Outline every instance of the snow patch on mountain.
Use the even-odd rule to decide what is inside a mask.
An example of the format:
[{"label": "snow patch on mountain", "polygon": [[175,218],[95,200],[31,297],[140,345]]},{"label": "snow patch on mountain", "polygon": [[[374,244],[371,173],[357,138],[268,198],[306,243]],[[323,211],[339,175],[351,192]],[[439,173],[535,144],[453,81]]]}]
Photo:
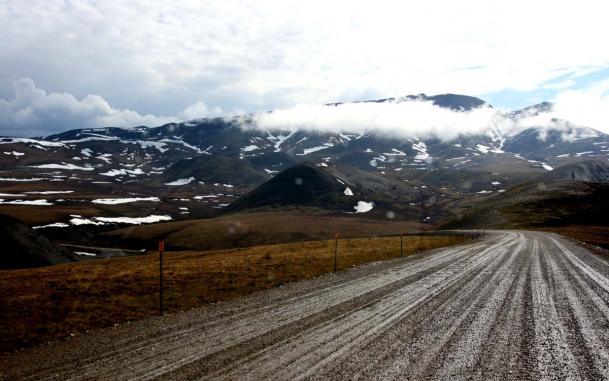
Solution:
[{"label": "snow patch on mountain", "polygon": [[275,135],[273,135],[270,131],[266,130],[267,134],[268,134],[267,139],[274,143],[274,148],[276,153],[281,151],[281,145],[289,139],[294,135],[296,131],[293,131],[286,135],[281,134]]},{"label": "snow patch on mountain", "polygon": [[310,148],[304,149],[302,154],[295,154],[302,156],[307,155],[311,153],[327,149],[333,147],[333,144],[329,143],[324,143],[324,145]]},{"label": "snow patch on mountain", "polygon": [[0,138],[0,144],[12,144],[19,143],[30,144],[34,144],[39,146],[50,147],[61,147],[66,146],[60,142],[53,142],[42,140],[33,139],[25,138]]},{"label": "snow patch on mountain", "polygon": [[412,144],[412,149],[418,152],[415,157],[416,158],[413,159],[422,161],[427,160],[430,156],[427,151],[427,147],[426,143],[422,141],[418,141],[418,142]]},{"label": "snow patch on mountain", "polygon": [[87,218],[80,216],[75,216],[69,221],[73,225],[94,225],[117,224],[126,224],[139,225],[172,220],[171,216],[163,215],[152,215],[144,217],[97,217]]},{"label": "snow patch on mountain", "polygon": [[61,163],[63,164],[44,164],[40,165],[30,166],[31,168],[46,169],[56,169],[73,170],[92,171],[96,168],[90,166],[84,167],[71,164]]},{"label": "snow patch on mountain", "polygon": [[203,151],[197,147],[194,146],[186,142],[181,139],[169,139],[165,138],[167,139],[161,139],[160,142],[163,143],[171,143],[181,145],[192,150],[193,150],[198,153],[203,153]]},{"label": "snow patch on mountain", "polygon": [[65,223],[50,223],[52,224],[48,224],[39,226],[34,226],[31,228],[35,229],[54,228],[62,228],[69,227],[69,225]]},{"label": "snow patch on mountain", "polygon": [[373,209],[374,205],[374,202],[358,201],[358,203],[355,207],[354,205],[355,213],[365,213]]},{"label": "snow patch on mountain", "polygon": [[[212,153],[208,151],[213,148],[213,145],[208,146],[205,150],[204,149],[201,153],[208,155],[212,155]],[[223,150],[227,148],[225,145],[222,149],[223,149]]]},{"label": "snow patch on mountain", "polygon": [[93,204],[112,205],[122,204],[143,201],[156,202],[160,202],[160,199],[157,197],[135,197],[133,198],[125,198],[103,199],[95,199],[91,201]]},{"label": "snow patch on mountain", "polygon": [[347,141],[351,141],[352,138],[356,136],[357,135],[348,135],[341,133],[339,133],[340,138],[345,140]]},{"label": "snow patch on mountain", "polygon": [[0,198],[0,204],[17,205],[26,205],[43,206],[47,206],[54,205],[53,203],[49,202],[45,199],[33,200],[16,200],[4,201],[6,200]]},{"label": "snow patch on mountain", "polygon": [[503,153],[505,152],[501,150],[496,148],[491,147],[481,144],[477,144],[476,148],[480,153],[484,154],[488,154],[489,152],[496,153]]},{"label": "snow patch on mountain", "polygon": [[169,150],[166,148],[166,144],[162,142],[152,141],[137,140],[133,141],[125,140],[121,140],[122,143],[131,144],[139,144],[143,149],[152,148],[156,148],[159,152],[163,153]]},{"label": "snow patch on mountain", "polygon": [[240,149],[242,150],[240,151],[245,152],[249,152],[260,149],[258,146],[254,145],[249,145]]},{"label": "snow patch on mountain", "polygon": [[502,149],[509,134],[508,133],[505,127],[497,125],[493,125],[488,129],[487,134],[490,138],[492,142],[492,148],[498,150]]},{"label": "snow patch on mountain", "polygon": [[99,160],[106,162],[107,164],[111,164],[112,162],[111,160],[112,154],[103,154],[96,157]]},{"label": "snow patch on mountain", "polygon": [[406,156],[406,153],[397,149],[393,148],[392,147],[391,152],[386,153],[382,153],[385,155],[390,156]]},{"label": "snow patch on mountain", "polygon": [[112,169],[106,172],[102,173],[99,174],[101,175],[111,177],[130,175],[142,175],[146,174],[144,171],[139,168],[132,170],[121,168],[123,169]]},{"label": "snow patch on mountain", "polygon": [[74,191],[70,190],[66,191],[27,191],[24,193],[29,194],[39,194],[43,195],[62,194],[67,194],[74,193]]},{"label": "snow patch on mountain", "polygon": [[182,179],[178,179],[174,181],[167,183],[165,183],[165,185],[170,186],[181,186],[189,184],[195,180],[195,178],[191,176],[192,177]]},{"label": "snow patch on mountain", "polygon": [[11,151],[9,152],[2,152],[6,155],[11,155],[17,157],[23,156],[26,154],[24,153],[15,151]]},{"label": "snow patch on mountain", "polygon": [[46,179],[40,178],[0,178],[0,181],[11,182],[33,182],[45,180]]},{"label": "snow patch on mountain", "polygon": [[171,216],[163,215],[151,215],[144,217],[134,217],[136,218],[128,217],[94,217],[95,220],[102,222],[108,223],[131,224],[140,225],[172,220]]}]

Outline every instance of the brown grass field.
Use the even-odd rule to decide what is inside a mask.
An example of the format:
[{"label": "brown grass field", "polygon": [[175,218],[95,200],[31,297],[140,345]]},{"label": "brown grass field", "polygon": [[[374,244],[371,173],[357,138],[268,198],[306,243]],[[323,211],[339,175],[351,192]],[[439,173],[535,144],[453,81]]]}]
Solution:
[{"label": "brown grass field", "polygon": [[162,238],[170,250],[189,250],[194,251],[230,249],[235,248],[295,242],[324,240],[332,237],[335,232],[339,232],[343,238],[354,238],[395,235],[407,232],[418,232],[431,229],[431,226],[417,222],[386,219],[382,220],[351,216],[336,216],[318,215],[291,211],[289,212],[268,212],[235,214],[207,219],[179,221],[122,228],[97,236],[100,246],[110,246],[119,242],[123,247],[126,245],[132,248],[149,248]]},{"label": "brown grass field", "polygon": [[[9,351],[64,337],[90,329],[109,326],[119,322],[135,320],[158,314],[159,266],[157,252],[150,252],[146,255],[79,262],[34,269],[0,271],[0,351]],[[207,303],[227,300],[284,284],[325,274],[333,271],[334,240],[304,242],[261,246],[239,249],[200,252],[188,251],[164,253],[165,309],[168,313],[192,308]],[[339,271],[368,262],[390,259],[400,257],[400,236],[379,238],[343,239],[338,241],[338,258],[337,267]],[[445,236],[404,236],[404,255],[462,242],[465,238]]]},{"label": "brown grass field", "polygon": [[609,226],[592,226],[570,225],[568,226],[544,228],[542,230],[553,232],[593,245],[609,250]]}]

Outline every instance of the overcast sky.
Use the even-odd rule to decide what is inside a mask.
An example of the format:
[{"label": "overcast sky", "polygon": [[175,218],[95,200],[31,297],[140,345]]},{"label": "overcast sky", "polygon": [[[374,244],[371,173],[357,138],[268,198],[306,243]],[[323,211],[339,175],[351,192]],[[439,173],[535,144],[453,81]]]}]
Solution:
[{"label": "overcast sky", "polygon": [[609,63],[607,7],[603,1],[422,1],[230,1],[111,1],[0,0],[0,135],[43,135],[76,127],[158,125],[168,122],[211,116],[300,107],[299,105],[389,97],[421,93],[434,94],[450,92],[478,96],[499,107],[511,110],[548,99],[558,101],[573,115],[587,115],[589,125],[603,130],[609,107]]}]

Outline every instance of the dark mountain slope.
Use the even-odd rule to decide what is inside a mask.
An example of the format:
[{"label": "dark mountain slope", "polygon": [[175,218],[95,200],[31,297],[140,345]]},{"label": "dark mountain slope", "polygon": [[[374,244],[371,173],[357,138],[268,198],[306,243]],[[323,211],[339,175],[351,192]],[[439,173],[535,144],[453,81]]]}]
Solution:
[{"label": "dark mountain slope", "polygon": [[226,210],[235,211],[263,208],[275,208],[287,206],[298,206],[317,207],[332,210],[352,210],[353,200],[344,194],[345,186],[326,171],[310,163],[303,163],[292,167],[278,174],[273,178],[255,189],[245,196],[230,205]]},{"label": "dark mountain slope", "polygon": [[251,184],[261,184],[270,177],[263,170],[256,168],[248,162],[232,157],[202,155],[193,158],[180,160],[167,169],[160,179],[164,183],[187,178],[194,177],[196,181],[202,181],[208,183],[228,183],[236,185]]},{"label": "dark mountain slope", "polygon": [[46,266],[50,265],[75,261],[76,259],[70,252],[56,245],[17,219],[6,215],[0,214],[0,240],[3,246],[0,256],[0,269],[14,269]]},{"label": "dark mountain slope", "polygon": [[[573,225],[592,226],[606,226],[609,212],[609,183],[562,180],[551,179],[547,176],[542,176],[536,181],[530,181],[510,189],[505,192],[485,200],[481,202],[446,224],[441,228],[533,228],[567,226]],[[570,173],[567,168],[564,173]]]},{"label": "dark mountain slope", "polygon": [[553,171],[550,172],[545,176],[558,180],[605,183],[609,182],[609,162],[602,160],[588,160],[571,163],[557,168]]},{"label": "dark mountain slope", "polygon": [[563,165],[532,180],[513,187],[502,193],[486,199],[472,207],[461,215],[445,224],[442,228],[487,228],[510,227],[545,227],[554,226],[585,225],[607,226],[606,216],[609,212],[609,165],[606,161],[596,160],[585,160]]},{"label": "dark mountain slope", "polygon": [[441,94],[433,96],[425,97],[430,100],[436,105],[442,107],[449,108],[455,110],[469,110],[486,105],[489,105],[481,99],[475,97],[457,94],[447,93],[449,94]]},{"label": "dark mountain slope", "polygon": [[[475,97],[465,95],[449,93],[430,96],[422,93],[417,95],[409,95],[398,98],[389,98],[367,101],[363,102],[374,102],[381,103],[386,102],[413,101],[417,100],[422,101],[429,101],[437,106],[447,108],[458,111],[465,111],[486,105],[491,106],[483,100]],[[333,103],[330,105],[339,105],[342,103]]]},{"label": "dark mountain slope", "polygon": [[[230,213],[246,211],[272,211],[278,209],[315,209],[327,214],[362,213],[372,218],[423,221],[427,222],[446,215],[445,209],[452,198],[434,192],[418,182],[415,171],[398,172],[387,174],[375,173],[353,167],[310,163],[303,163],[287,169],[241,198],[231,203],[224,211]],[[361,203],[369,205],[365,210],[360,209]],[[410,180],[403,179],[410,176]]]},{"label": "dark mountain slope", "polygon": [[609,145],[609,135],[603,133],[589,128],[579,127],[566,123],[560,128],[553,129],[537,128],[530,128],[508,138],[505,142],[502,149],[509,152],[518,154],[530,159],[539,160],[545,160],[549,157],[559,158],[570,157],[578,157],[590,155],[605,155],[603,154]]}]

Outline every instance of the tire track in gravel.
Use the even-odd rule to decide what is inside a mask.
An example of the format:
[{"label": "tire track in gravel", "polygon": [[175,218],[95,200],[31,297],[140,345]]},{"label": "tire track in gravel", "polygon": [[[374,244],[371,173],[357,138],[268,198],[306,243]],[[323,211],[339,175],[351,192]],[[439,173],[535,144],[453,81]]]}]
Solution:
[{"label": "tire track in gravel", "polygon": [[[225,372],[248,359],[260,354],[262,348],[268,352],[268,347],[273,346],[285,338],[297,335],[304,330],[327,322],[327,321],[370,306],[396,290],[430,275],[446,266],[442,265],[425,271],[421,271],[392,283],[350,300],[340,305],[334,306],[290,324],[271,331],[267,334],[261,335],[240,343],[236,346],[228,348],[224,351],[217,352],[179,369],[181,375],[188,374],[194,376],[202,369],[209,371],[215,370]],[[235,357],[240,358],[239,362],[235,362]],[[190,368],[191,373],[187,372]]]},{"label": "tire track in gravel", "polygon": [[[528,342],[527,338],[532,332],[532,327],[527,323],[530,312],[522,301],[526,299],[527,284],[531,281],[531,266],[526,257],[521,254],[518,259],[519,263],[519,271],[512,283],[502,304],[497,312],[496,318],[493,323],[478,354],[477,362],[473,366],[476,376],[484,379],[493,376],[505,379],[516,376],[518,372],[514,365],[520,363],[525,368],[521,373],[534,374],[534,363],[526,360],[531,358],[532,347]],[[537,242],[533,242],[532,251],[538,250]]]},{"label": "tire track in gravel", "polygon": [[[496,372],[509,369],[504,360],[509,359],[511,353],[506,350],[511,344],[515,346],[519,345],[518,336],[522,328],[514,323],[520,321],[518,314],[522,313],[519,301],[515,303],[518,289],[523,287],[527,272],[528,265],[527,256],[531,249],[531,242],[523,240],[520,246],[508,253],[510,260],[505,262],[493,278],[489,281],[484,294],[470,310],[468,317],[460,327],[459,333],[451,338],[450,345],[443,348],[444,357],[450,357],[450,361],[444,361],[443,366],[433,373],[433,377],[445,379],[462,374],[471,374],[485,379],[490,375],[504,377],[508,375]],[[515,314],[513,318],[508,317],[510,313]]]},{"label": "tire track in gravel", "polygon": [[[266,330],[298,320],[301,316],[339,304],[405,277],[435,268],[441,268],[448,264],[464,260],[469,254],[487,245],[474,244],[469,247],[446,249],[424,260],[407,267],[389,270],[389,274],[385,273],[381,274],[374,273],[354,280],[337,284],[299,296],[290,295],[272,303],[231,314],[215,320],[200,322],[186,328],[170,330],[166,333],[136,343],[130,346],[123,342],[110,352],[84,359],[79,359],[80,366],[67,365],[54,371],[61,371],[62,376],[74,379],[85,379],[89,377],[116,377],[116,373],[135,360],[143,367],[146,361],[152,369],[160,367],[158,359],[168,352],[173,352],[174,356],[179,358],[178,362],[173,362],[163,369],[170,370],[180,364],[185,364],[190,357],[203,358],[207,353],[201,350],[215,351],[240,343],[248,335],[258,335]],[[52,378],[54,374],[42,372],[32,377],[34,379]],[[228,340],[226,336],[235,331],[240,331]],[[166,350],[150,350],[160,346]],[[187,352],[177,355],[180,350]]]},{"label": "tire track in gravel", "polygon": [[[413,369],[418,366],[423,367],[431,362],[441,348],[439,343],[447,341],[450,336],[441,327],[453,327],[459,324],[464,316],[457,312],[480,298],[480,284],[488,284],[488,280],[494,277],[505,261],[510,257],[506,255],[494,255],[486,267],[470,269],[469,273],[465,274],[459,282],[452,285],[434,298],[419,306],[394,325],[391,330],[385,332],[375,340],[366,344],[366,351],[353,351],[335,367],[317,375],[313,378],[327,378],[334,374],[340,374],[343,368],[351,369],[356,378],[368,379],[375,376],[379,369],[385,369],[380,378],[387,379],[402,377],[406,369]],[[368,351],[374,352],[376,356],[370,357]],[[510,246],[506,244],[504,250],[509,250]]]},{"label": "tire track in gravel", "polygon": [[[132,376],[149,379],[185,366],[210,354],[236,345],[240,345],[247,339],[259,336],[276,328],[298,322],[304,316],[311,315],[350,301],[355,298],[365,295],[371,291],[388,285],[409,276],[427,271],[436,267],[443,268],[449,263],[458,263],[468,260],[470,251],[475,251],[476,247],[456,254],[451,250],[427,261],[422,262],[409,267],[390,270],[389,274],[375,274],[363,280],[341,285],[307,296],[269,307],[240,319],[231,319],[223,324],[214,324],[198,330],[202,335],[192,335],[192,331],[171,339],[176,343],[172,345],[164,345],[169,350],[150,353],[140,359],[138,369],[132,369]],[[124,364],[118,364],[114,370],[105,365],[104,375],[92,367],[94,374],[82,372],[76,379],[93,375],[97,377],[115,377],[115,370],[123,368]],[[134,353],[122,357],[130,361]],[[163,358],[170,350],[171,358]]]},{"label": "tire track in gravel", "polygon": [[[538,374],[543,375],[553,374],[562,379],[576,377],[578,372],[573,354],[568,347],[568,328],[559,315],[560,301],[553,295],[557,295],[556,285],[562,281],[549,265],[552,260],[544,250],[541,254],[538,249],[532,256],[532,274],[531,285],[533,302],[534,338]],[[542,271],[542,257],[544,265],[545,271]],[[548,285],[553,285],[552,291]]]},{"label": "tire track in gravel", "polygon": [[[560,242],[554,238],[550,237],[550,243],[545,248],[556,248],[562,255],[552,255],[549,262],[553,269],[555,274],[560,274],[561,282],[557,283],[559,287],[558,292],[563,298],[564,302],[560,312],[568,328],[567,340],[571,351],[578,361],[574,364],[579,367],[579,375],[591,379],[601,379],[607,377],[609,362],[609,354],[607,350],[607,329],[609,328],[606,302],[599,302],[599,297],[592,288],[596,288],[607,293],[607,279],[599,275],[599,273],[578,258]],[[605,329],[597,329],[598,326]]]},{"label": "tire track in gravel", "polygon": [[428,350],[410,367],[401,369],[393,378],[414,377],[447,379],[454,378],[455,374],[463,372],[462,368],[469,368],[476,359],[482,338],[490,326],[492,319],[496,314],[497,302],[512,280],[509,276],[513,263],[517,260],[525,244],[524,239],[520,235],[518,245],[515,249],[500,253],[496,253],[504,258],[492,272],[492,276],[485,279],[481,277],[476,278],[469,286],[473,297],[457,298],[449,302],[452,307],[452,314],[457,317],[452,323],[431,326],[436,333],[430,331],[423,339]]},{"label": "tire track in gravel", "polygon": [[[393,292],[384,298],[366,306],[366,309],[348,313],[331,320],[280,343],[245,361],[236,368],[228,372],[224,370],[215,374],[210,374],[211,378],[235,378],[240,374],[249,373],[255,378],[279,377],[284,379],[313,374],[320,368],[344,354],[349,353],[350,348],[362,342],[403,316],[415,307],[440,294],[443,290],[460,281],[466,274],[485,267],[490,258],[487,253],[496,250],[494,246],[471,257],[468,261],[447,267],[442,272],[434,274]],[[265,368],[259,367],[253,369],[252,365],[260,362],[271,365]],[[281,361],[269,362],[268,360],[281,357]],[[311,341],[310,336],[316,337]],[[323,346],[323,351],[318,350]]]},{"label": "tire track in gravel", "polygon": [[[257,294],[232,302],[136,323],[117,331],[101,330],[88,337],[0,357],[0,379],[242,379],[550,379],[609,379],[609,262],[554,234],[522,231],[494,232],[484,240],[411,258],[370,265]],[[36,363],[47,358],[47,367]]]}]

